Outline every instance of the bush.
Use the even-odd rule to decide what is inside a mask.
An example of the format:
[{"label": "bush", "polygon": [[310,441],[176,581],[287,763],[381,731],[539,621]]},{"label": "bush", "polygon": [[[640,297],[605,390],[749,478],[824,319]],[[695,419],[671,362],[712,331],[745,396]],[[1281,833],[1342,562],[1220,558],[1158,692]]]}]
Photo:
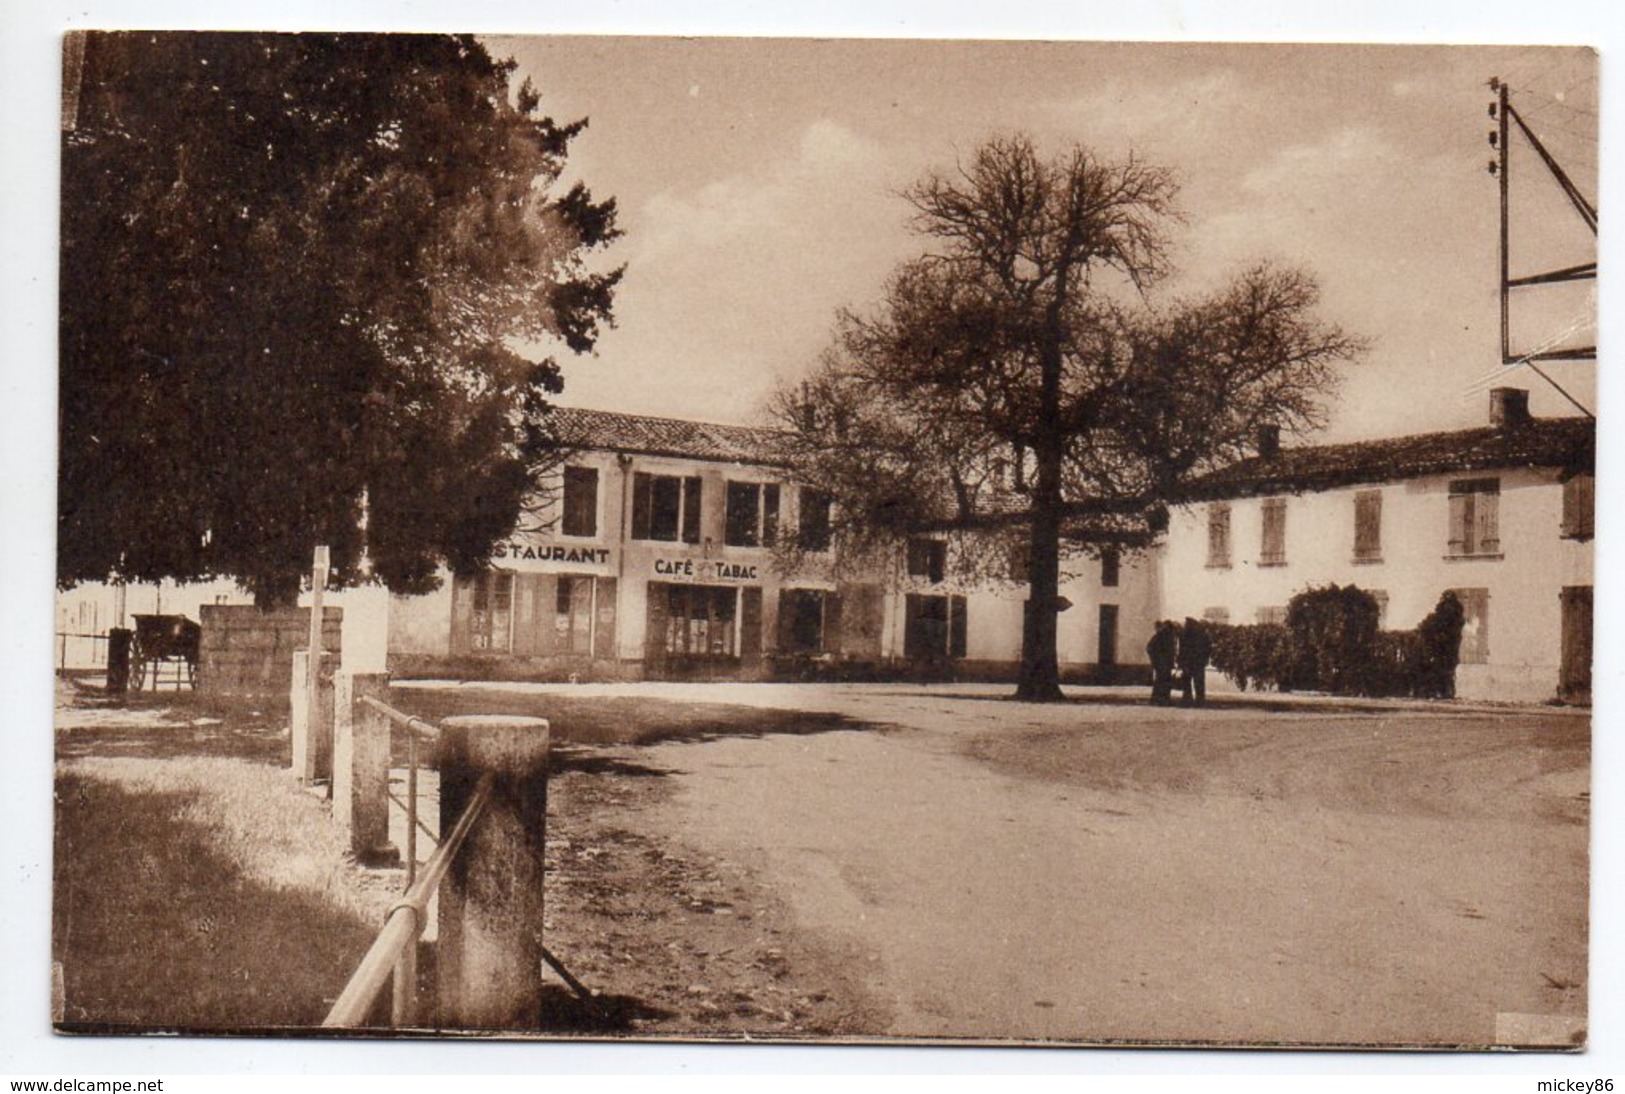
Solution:
[{"label": "bush", "polygon": [[1414,631],[1379,631],[1376,599],[1356,587],[1331,585],[1302,592],[1289,603],[1286,624],[1231,625],[1209,624],[1214,646],[1212,665],[1243,689],[1312,690],[1348,695],[1446,698],[1454,696],[1454,677],[1465,614],[1454,593],[1445,592],[1434,610]]}]

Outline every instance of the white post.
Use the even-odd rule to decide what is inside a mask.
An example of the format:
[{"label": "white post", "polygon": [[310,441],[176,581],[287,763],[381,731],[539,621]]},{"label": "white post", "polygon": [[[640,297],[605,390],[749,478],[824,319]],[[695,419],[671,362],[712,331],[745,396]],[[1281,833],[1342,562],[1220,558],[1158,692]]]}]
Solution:
[{"label": "white post", "polygon": [[[322,665],[323,596],[328,577],[330,555],[328,545],[315,547],[311,575],[311,605],[306,682],[306,727],[313,740],[322,725],[322,709],[320,689]],[[306,779],[313,778],[314,772],[307,768]]]}]

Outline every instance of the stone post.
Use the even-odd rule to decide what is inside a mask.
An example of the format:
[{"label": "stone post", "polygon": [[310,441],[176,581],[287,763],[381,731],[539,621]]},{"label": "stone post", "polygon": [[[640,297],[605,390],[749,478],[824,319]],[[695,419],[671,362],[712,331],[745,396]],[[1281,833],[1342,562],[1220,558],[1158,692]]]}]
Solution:
[{"label": "stone post", "polygon": [[443,840],[456,825],[483,772],[496,774],[491,800],[450,867],[439,896],[439,996],[442,1026],[454,1029],[534,1029],[538,1026],[542,983],[543,869],[550,725],[543,719],[492,715],[447,718],[440,725],[440,829]]},{"label": "stone post", "polygon": [[335,819],[349,830],[352,853],[361,864],[372,866],[396,865],[400,860],[399,851],[389,842],[390,723],[385,716],[359,700],[366,698],[383,699],[388,687],[388,673],[357,673],[341,671],[334,678],[333,806]]},{"label": "stone post", "polygon": [[306,785],[332,779],[333,769],[333,723],[334,701],[332,677],[318,668],[319,684],[317,711],[317,725],[311,727],[308,700],[308,675],[310,658],[307,650],[295,650],[293,654],[291,687],[292,771]]}]

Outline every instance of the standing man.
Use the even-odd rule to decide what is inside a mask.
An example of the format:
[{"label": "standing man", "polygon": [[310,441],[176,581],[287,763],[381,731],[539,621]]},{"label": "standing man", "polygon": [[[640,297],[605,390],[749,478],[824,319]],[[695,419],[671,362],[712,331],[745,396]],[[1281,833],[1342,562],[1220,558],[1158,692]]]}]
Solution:
[{"label": "standing man", "polygon": [[1177,657],[1178,633],[1173,621],[1157,621],[1152,637],[1145,647],[1153,674],[1152,691],[1152,705],[1170,705],[1174,670]]},{"label": "standing man", "polygon": [[1178,661],[1182,676],[1182,705],[1192,705],[1194,692],[1194,704],[1199,706],[1205,705],[1205,671],[1212,653],[1212,641],[1205,627],[1196,618],[1186,617],[1179,643]]}]

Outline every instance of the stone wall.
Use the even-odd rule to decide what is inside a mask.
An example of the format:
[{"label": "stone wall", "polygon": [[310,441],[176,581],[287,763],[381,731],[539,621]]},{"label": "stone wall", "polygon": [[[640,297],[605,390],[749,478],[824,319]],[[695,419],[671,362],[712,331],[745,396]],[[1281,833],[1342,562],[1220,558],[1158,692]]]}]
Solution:
[{"label": "stone wall", "polygon": [[[251,605],[203,605],[200,609],[202,631],[196,685],[199,696],[212,701],[264,704],[279,710],[287,707],[294,651],[308,646],[310,617],[309,608],[263,611]],[[341,649],[342,608],[323,608],[323,646],[334,664]]]}]

